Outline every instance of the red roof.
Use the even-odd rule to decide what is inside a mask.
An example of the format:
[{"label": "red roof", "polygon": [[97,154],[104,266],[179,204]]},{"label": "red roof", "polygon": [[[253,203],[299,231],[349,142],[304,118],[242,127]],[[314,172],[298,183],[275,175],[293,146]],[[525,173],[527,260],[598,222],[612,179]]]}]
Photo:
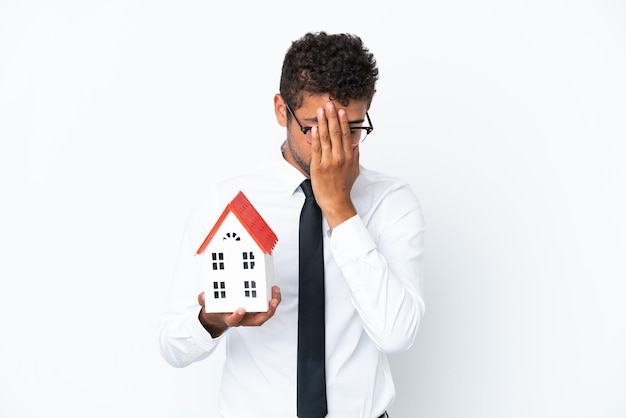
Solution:
[{"label": "red roof", "polygon": [[226,207],[220,217],[211,230],[198,250],[196,254],[201,254],[213,237],[222,222],[228,213],[232,212],[239,220],[264,253],[271,254],[277,241],[277,237],[243,193],[240,191],[230,203]]}]

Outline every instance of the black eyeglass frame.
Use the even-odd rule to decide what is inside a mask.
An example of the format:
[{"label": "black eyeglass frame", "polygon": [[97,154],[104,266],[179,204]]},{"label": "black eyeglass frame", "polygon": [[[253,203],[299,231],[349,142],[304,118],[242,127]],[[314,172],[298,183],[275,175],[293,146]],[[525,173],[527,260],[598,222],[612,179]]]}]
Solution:
[{"label": "black eyeglass frame", "polygon": [[[371,121],[370,116],[366,110],[366,116],[369,126],[351,127],[350,130],[356,129],[360,129],[366,132],[365,136],[358,142],[359,144],[365,141],[368,135],[372,132],[374,128]],[[303,126],[299,121],[292,110],[289,105],[285,103],[287,109],[296,122],[298,126],[302,133],[306,135],[312,128],[311,126]]]}]

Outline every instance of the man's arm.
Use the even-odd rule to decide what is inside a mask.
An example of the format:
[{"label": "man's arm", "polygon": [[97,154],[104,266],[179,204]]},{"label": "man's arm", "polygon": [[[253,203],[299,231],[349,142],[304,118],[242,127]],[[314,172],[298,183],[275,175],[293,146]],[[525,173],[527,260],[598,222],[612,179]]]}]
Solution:
[{"label": "man's arm", "polygon": [[331,246],[335,258],[352,292],[354,305],[368,334],[383,351],[396,351],[407,348],[412,344],[424,310],[424,304],[421,292],[422,268],[422,257],[424,242],[424,223],[421,209],[417,200],[408,187],[401,187],[387,194],[377,210],[378,214],[367,226],[360,217],[351,199],[351,190],[359,174],[359,146],[353,147],[347,115],[343,109],[337,110],[330,101],[323,109],[317,109],[318,126],[312,129],[312,140],[311,179],[316,199],[332,231]]},{"label": "man's arm", "polygon": [[383,352],[394,352],[409,348],[412,344],[425,309],[421,286],[423,274],[424,224],[421,210],[411,191],[406,187],[391,192],[385,197],[367,220],[367,224],[360,216],[356,216],[336,227],[331,236],[331,251],[351,291],[353,303],[369,336]]}]

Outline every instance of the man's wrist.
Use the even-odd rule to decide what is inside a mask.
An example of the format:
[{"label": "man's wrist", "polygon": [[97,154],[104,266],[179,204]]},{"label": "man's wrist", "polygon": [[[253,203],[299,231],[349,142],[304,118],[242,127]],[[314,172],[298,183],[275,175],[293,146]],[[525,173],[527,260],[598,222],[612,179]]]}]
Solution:
[{"label": "man's wrist", "polygon": [[198,315],[198,319],[201,324],[206,331],[210,334],[212,338],[217,338],[221,336],[228,328],[228,326],[220,326],[208,323],[203,320],[202,311],[202,309]]}]

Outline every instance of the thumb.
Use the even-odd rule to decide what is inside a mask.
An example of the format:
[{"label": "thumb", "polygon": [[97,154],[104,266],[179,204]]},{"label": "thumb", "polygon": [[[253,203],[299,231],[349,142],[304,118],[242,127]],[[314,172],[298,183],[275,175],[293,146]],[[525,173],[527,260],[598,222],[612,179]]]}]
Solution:
[{"label": "thumb", "polygon": [[240,325],[244,318],[246,314],[246,313],[245,309],[241,308],[237,308],[232,314],[227,317],[225,321],[228,326],[235,327]]}]

